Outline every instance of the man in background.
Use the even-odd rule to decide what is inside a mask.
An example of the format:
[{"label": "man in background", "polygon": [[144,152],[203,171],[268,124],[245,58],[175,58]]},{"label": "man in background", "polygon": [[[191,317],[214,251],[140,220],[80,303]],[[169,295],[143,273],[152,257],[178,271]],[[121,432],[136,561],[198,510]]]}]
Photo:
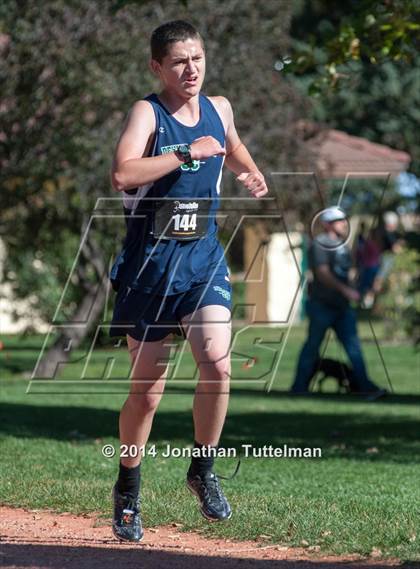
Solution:
[{"label": "man in background", "polygon": [[321,344],[328,329],[332,328],[346,351],[353,369],[355,390],[360,393],[368,394],[370,399],[375,399],[384,395],[386,391],[373,383],[368,376],[357,332],[355,312],[350,303],[360,301],[360,293],[349,285],[349,273],[352,263],[351,251],[346,242],[349,230],[349,225],[345,212],[338,207],[332,207],[325,210],[320,217],[323,228],[323,232],[314,238],[309,249],[309,265],[313,275],[313,281],[310,288],[307,309],[309,320],[308,336],[299,357],[295,379],[291,389],[292,393],[307,393],[310,381],[316,368]]}]

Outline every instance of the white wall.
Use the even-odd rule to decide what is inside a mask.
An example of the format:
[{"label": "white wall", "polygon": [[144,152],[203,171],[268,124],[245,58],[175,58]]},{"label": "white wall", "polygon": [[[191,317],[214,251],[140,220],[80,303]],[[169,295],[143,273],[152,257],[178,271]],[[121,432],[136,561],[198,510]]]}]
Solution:
[{"label": "white wall", "polygon": [[[33,309],[28,301],[14,299],[10,284],[3,282],[4,269],[6,260],[6,248],[0,239],[0,334],[10,334],[22,332],[29,327],[33,328],[35,332],[46,333],[49,328],[48,324],[43,321],[34,313]],[[20,316],[15,320],[12,314],[14,309]]]},{"label": "white wall", "polygon": [[[300,278],[296,265],[296,261],[300,269],[302,254],[301,249],[297,247],[300,243],[302,238],[300,232],[291,232],[288,237],[285,233],[276,233],[272,234],[268,248],[267,260],[268,264],[268,318],[270,322],[287,323],[291,307],[299,284]],[[294,247],[293,252],[296,259],[295,263],[290,245],[290,242]]]}]

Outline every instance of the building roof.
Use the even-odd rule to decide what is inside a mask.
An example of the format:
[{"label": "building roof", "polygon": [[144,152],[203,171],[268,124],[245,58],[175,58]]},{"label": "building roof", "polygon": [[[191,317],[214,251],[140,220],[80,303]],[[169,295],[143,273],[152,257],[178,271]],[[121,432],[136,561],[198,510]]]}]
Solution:
[{"label": "building roof", "polygon": [[405,152],[395,150],[385,145],[370,142],[366,139],[333,129],[321,131],[321,132],[307,141],[308,146],[314,153],[316,157],[316,166],[322,177],[344,178],[348,174],[359,176],[376,173],[396,175],[406,170],[411,160],[411,156]]}]

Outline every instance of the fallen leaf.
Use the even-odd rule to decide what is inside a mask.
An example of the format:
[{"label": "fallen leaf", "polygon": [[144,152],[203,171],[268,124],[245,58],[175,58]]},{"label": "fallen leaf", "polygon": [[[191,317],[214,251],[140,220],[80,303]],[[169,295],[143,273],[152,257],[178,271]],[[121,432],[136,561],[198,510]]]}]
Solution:
[{"label": "fallen leaf", "polygon": [[371,557],[376,558],[382,557],[382,552],[379,548],[373,547],[371,552],[370,555]]},{"label": "fallen leaf", "polygon": [[309,546],[308,551],[315,552],[319,552],[321,548],[319,545],[311,545],[313,546]]}]

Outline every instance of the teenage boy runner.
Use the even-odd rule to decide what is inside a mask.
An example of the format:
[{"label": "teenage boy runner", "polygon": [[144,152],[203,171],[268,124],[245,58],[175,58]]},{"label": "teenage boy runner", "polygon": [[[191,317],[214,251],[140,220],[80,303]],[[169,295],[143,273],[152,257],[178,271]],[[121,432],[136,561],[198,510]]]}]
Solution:
[{"label": "teenage boy runner", "polygon": [[[166,340],[172,332],[183,333],[189,341],[200,375],[193,402],[195,446],[200,457],[193,457],[187,475],[187,486],[198,498],[202,514],[209,520],[230,519],[231,509],[212,470],[214,459],[208,449],[217,447],[226,415],[229,393],[231,322],[231,288],[223,250],[217,239],[216,214],[223,163],[234,172],[253,197],[260,198],[268,192],[264,178],[236,132],[231,105],[224,97],[206,97],[200,94],[205,74],[205,55],[203,41],[196,29],[185,21],[173,21],[156,28],[151,37],[151,69],[161,82],[161,91],[135,103],[130,112],[117,146],[112,171],[112,186],[123,194],[128,226],[125,242],[109,276],[117,293],[110,336],[127,335],[128,348],[132,358],[131,389],[119,416],[120,445],[140,447],[147,444],[154,415],[163,393],[170,349]],[[139,515],[140,465],[141,453],[134,457],[120,457],[119,476],[113,490],[114,509],[113,532],[121,540],[138,541],[144,536]],[[171,199],[151,201],[142,197]]]}]

